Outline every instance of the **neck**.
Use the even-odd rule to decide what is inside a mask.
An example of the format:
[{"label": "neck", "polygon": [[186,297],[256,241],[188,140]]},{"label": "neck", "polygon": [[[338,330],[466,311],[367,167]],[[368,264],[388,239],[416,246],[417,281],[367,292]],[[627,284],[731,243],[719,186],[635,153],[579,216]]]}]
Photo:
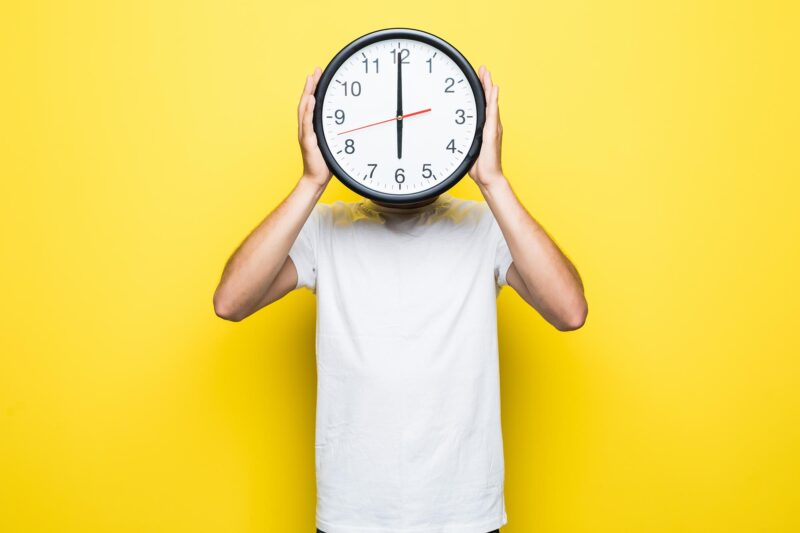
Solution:
[{"label": "neck", "polygon": [[436,197],[418,202],[412,203],[401,204],[395,203],[387,203],[380,201],[372,200],[376,204],[384,207],[395,208],[400,208],[411,209],[420,207],[431,204],[437,200],[439,196],[437,195]]}]

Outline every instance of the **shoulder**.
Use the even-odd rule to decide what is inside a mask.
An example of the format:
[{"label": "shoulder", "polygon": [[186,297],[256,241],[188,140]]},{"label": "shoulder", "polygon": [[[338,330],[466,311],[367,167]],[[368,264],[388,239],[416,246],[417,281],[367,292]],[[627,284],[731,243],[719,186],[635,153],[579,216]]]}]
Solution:
[{"label": "shoulder", "polygon": [[447,201],[448,205],[447,213],[456,222],[483,226],[491,224],[494,218],[491,210],[486,202],[481,200],[464,199],[451,196],[448,195]]},{"label": "shoulder", "polygon": [[318,202],[314,207],[312,213],[323,227],[330,226],[341,225],[358,219],[364,217],[361,207],[364,201],[354,202],[347,202],[338,200],[330,203]]}]

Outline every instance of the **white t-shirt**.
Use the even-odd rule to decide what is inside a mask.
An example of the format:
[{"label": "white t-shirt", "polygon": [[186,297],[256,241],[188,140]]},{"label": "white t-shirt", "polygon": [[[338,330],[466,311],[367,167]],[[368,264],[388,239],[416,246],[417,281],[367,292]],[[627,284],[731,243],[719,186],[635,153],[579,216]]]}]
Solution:
[{"label": "white t-shirt", "polygon": [[298,272],[298,287],[306,287],[317,295],[316,351],[317,385],[315,452],[317,492],[316,527],[327,533],[486,533],[507,523],[504,499],[504,461],[501,429],[496,299],[513,258],[488,204],[441,194],[433,204],[413,209],[387,208],[370,201],[317,203],[289,252]]}]

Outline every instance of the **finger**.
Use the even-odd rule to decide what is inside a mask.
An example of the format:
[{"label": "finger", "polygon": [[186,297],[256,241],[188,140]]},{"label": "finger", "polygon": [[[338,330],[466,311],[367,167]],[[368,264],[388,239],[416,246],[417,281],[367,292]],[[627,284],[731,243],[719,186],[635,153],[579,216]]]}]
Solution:
[{"label": "finger", "polygon": [[302,95],[300,101],[299,101],[297,110],[298,114],[298,123],[301,121],[302,113],[305,106],[305,100],[309,90],[309,88],[312,83],[312,79],[310,76],[306,76],[306,80]]},{"label": "finger", "polygon": [[497,102],[495,92],[495,86],[490,85],[486,92],[486,110],[485,131],[492,133],[497,129]]},{"label": "finger", "polygon": [[298,121],[299,127],[298,125],[299,138],[302,143],[307,133],[307,122],[306,117],[308,113],[308,104],[310,96],[304,94],[303,102]]},{"label": "finger", "polygon": [[493,84],[491,94],[490,103],[487,114],[490,118],[495,124],[499,124],[499,111],[498,106],[499,90],[499,86]]},{"label": "finger", "polygon": [[301,100],[301,102],[298,108],[298,138],[302,139],[304,131],[303,124],[304,111],[306,106],[307,101],[307,97],[305,95]]},{"label": "finger", "polygon": [[499,86],[495,85],[494,103],[495,111],[495,117],[499,130],[502,131],[502,126],[500,117],[499,106]]},{"label": "finger", "polygon": [[322,73],[320,69],[317,67],[314,71],[312,75],[312,85],[310,90],[310,94],[315,94],[316,88],[317,86]]},{"label": "finger", "polygon": [[310,86],[313,82],[312,77],[307,75],[305,81],[304,86],[298,106],[298,113],[300,113],[304,106],[304,99],[307,94],[309,94],[309,90]]},{"label": "finger", "polygon": [[489,86],[487,86],[486,79],[487,70],[484,68],[482,73],[481,74],[480,78],[484,93],[487,99],[488,99],[489,93]]},{"label": "finger", "polygon": [[313,86],[314,81],[313,80],[313,76],[309,75],[310,76],[307,76],[303,94],[311,94]]},{"label": "finger", "polygon": [[309,95],[307,101],[303,119],[303,134],[306,138],[310,138],[313,133],[313,127],[312,122],[315,99],[313,95]]}]

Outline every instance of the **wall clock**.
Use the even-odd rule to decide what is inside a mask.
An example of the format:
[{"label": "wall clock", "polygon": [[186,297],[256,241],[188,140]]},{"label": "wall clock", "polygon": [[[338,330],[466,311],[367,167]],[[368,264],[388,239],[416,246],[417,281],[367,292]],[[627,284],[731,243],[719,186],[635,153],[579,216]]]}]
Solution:
[{"label": "wall clock", "polygon": [[437,196],[450,188],[466,175],[480,152],[485,114],[485,96],[478,76],[463,55],[451,45],[437,36],[415,29],[397,28],[376,31],[358,38],[338,52],[324,70],[315,92],[314,128],[322,154],[332,173],[346,186],[364,197],[384,202],[411,203]]}]

